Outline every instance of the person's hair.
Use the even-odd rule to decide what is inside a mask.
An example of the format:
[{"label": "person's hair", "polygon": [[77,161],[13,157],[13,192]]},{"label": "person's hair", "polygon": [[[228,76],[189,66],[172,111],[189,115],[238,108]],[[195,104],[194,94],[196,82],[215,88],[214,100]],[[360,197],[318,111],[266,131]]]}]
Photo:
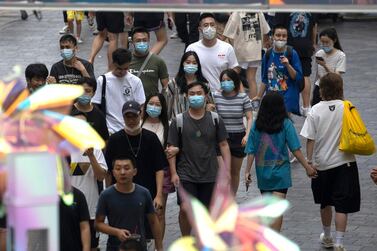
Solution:
[{"label": "person's hair", "polygon": [[213,13],[207,12],[203,12],[205,13],[201,13],[199,17],[199,24],[201,24],[201,21],[204,19],[209,17],[215,19],[216,22],[215,14]]},{"label": "person's hair", "polygon": [[73,106],[72,105],[72,110],[70,112],[70,116],[74,116],[72,117],[78,116],[82,116],[86,118],[87,120],[87,115],[83,112],[78,110],[78,109]]},{"label": "person's hair", "polygon": [[145,102],[144,109],[142,124],[144,124],[146,120],[149,116],[147,112],[146,111],[148,103],[152,97],[158,97],[159,100],[161,105],[161,113],[158,118],[159,118],[164,128],[163,138],[166,146],[167,142],[168,132],[169,127],[169,123],[167,109],[167,105],[165,97],[160,93],[154,93],[147,97]]},{"label": "person's hair", "polygon": [[283,128],[284,120],[289,117],[284,103],[284,99],[280,93],[274,92],[268,92],[261,101],[261,103],[257,117],[256,122],[256,129],[262,132],[265,132],[269,134],[279,133]]},{"label": "person's hair", "polygon": [[185,76],[184,65],[183,65],[186,59],[190,56],[194,56],[198,66],[198,70],[195,74],[197,81],[208,83],[206,79],[203,75],[200,61],[198,56],[196,52],[192,51],[187,51],[182,55],[180,64],[178,72],[175,78],[175,80],[179,88],[179,90],[181,94],[186,93],[187,83]]},{"label": "person's hair", "polygon": [[228,22],[230,15],[227,13],[215,13],[214,15],[215,19],[218,23],[225,24]]},{"label": "person's hair", "polygon": [[77,40],[73,35],[69,34],[66,34],[64,35],[60,38],[59,43],[68,42],[74,43],[73,44],[75,47],[77,44]]},{"label": "person's hair", "polygon": [[272,34],[273,35],[274,35],[277,29],[282,29],[287,30],[287,27],[282,24],[277,24],[273,27]]},{"label": "person's hair", "polygon": [[25,78],[28,80],[30,80],[35,77],[40,78],[46,79],[47,78],[49,73],[47,68],[45,64],[39,63],[33,63],[35,64],[30,64],[26,67],[25,72]]},{"label": "person's hair", "polygon": [[112,53],[112,57],[113,63],[115,63],[119,65],[122,65],[131,62],[132,58],[132,54],[130,50],[122,48],[118,48]]},{"label": "person's hair", "polygon": [[129,239],[122,242],[121,243],[119,247],[119,251],[143,251],[143,248],[140,242],[141,241],[139,241],[135,239]]},{"label": "person's hair", "polygon": [[209,92],[209,90],[206,84],[207,83],[199,82],[201,81],[196,81],[191,83],[187,86],[186,91],[185,93],[188,94],[188,91],[192,88],[196,86],[201,86],[205,93],[206,96]]},{"label": "person's hair", "polygon": [[149,32],[145,27],[139,26],[138,27],[134,27],[131,32],[131,34],[130,34],[132,39],[133,39],[135,34],[138,33],[146,33],[149,39],[150,35]]},{"label": "person's hair", "polygon": [[319,83],[320,93],[321,98],[326,101],[339,99],[342,100],[344,99],[343,88],[343,82],[342,78],[339,74],[330,72],[325,75],[321,78]]},{"label": "person's hair", "polygon": [[237,92],[239,92],[240,86],[240,79],[238,74],[235,70],[231,69],[227,69],[223,71],[222,71],[220,75],[220,82],[221,82],[224,75],[227,75],[234,83],[235,89],[233,89]]},{"label": "person's hair", "polygon": [[92,88],[94,93],[96,92],[97,87],[97,83],[95,79],[90,77],[82,77],[78,80],[77,84],[80,85],[86,84]]},{"label": "person's hair", "polygon": [[326,36],[330,38],[334,43],[334,48],[338,49],[339,50],[343,51],[343,50],[340,43],[337,33],[336,29],[332,27],[322,30],[319,34],[319,38],[323,36]]},{"label": "person's hair", "polygon": [[115,162],[118,160],[130,160],[132,164],[133,168],[137,168],[136,164],[136,160],[135,159],[132,155],[127,153],[127,154],[125,153],[120,155],[119,155],[114,158],[112,162],[112,167],[116,166],[115,165]]}]

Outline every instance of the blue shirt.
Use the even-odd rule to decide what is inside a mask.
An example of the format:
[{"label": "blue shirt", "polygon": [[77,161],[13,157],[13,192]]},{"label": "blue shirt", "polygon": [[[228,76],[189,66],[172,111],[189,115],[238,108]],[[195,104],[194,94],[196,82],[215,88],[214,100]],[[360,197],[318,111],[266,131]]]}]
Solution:
[{"label": "blue shirt", "polygon": [[287,145],[292,152],[301,148],[297,134],[292,122],[290,119],[285,119],[282,130],[278,133],[270,134],[258,131],[254,123],[250,132],[245,151],[246,153],[255,155],[255,162],[258,187],[259,189],[268,191],[288,188],[292,186],[290,166],[288,150]]},{"label": "blue shirt", "polygon": [[299,102],[300,84],[302,80],[302,69],[300,60],[298,55],[296,51],[292,48],[292,53],[290,62],[289,62],[296,72],[296,77],[294,81],[290,76],[287,69],[280,61],[280,56],[285,55],[287,58],[287,52],[278,53],[273,50],[271,51],[268,62],[266,62],[266,56],[263,56],[261,74],[262,72],[262,81],[266,86],[266,91],[276,91],[283,95],[287,111],[296,114],[300,115]]}]

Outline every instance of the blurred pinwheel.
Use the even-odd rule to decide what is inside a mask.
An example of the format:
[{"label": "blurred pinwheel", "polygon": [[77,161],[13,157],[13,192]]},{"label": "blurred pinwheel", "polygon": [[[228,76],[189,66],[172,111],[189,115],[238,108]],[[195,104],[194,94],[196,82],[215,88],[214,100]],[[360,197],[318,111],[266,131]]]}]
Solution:
[{"label": "blurred pinwheel", "polygon": [[195,237],[184,237],[179,239],[169,247],[169,251],[186,251],[203,250],[223,251],[227,250],[248,251],[300,251],[299,247],[294,243],[266,226],[271,223],[285,211],[289,206],[288,201],[271,196],[264,196],[239,206],[235,201],[229,185],[229,176],[226,168],[220,168],[211,204],[210,212],[195,198],[186,193],[181,187],[179,192],[183,200],[185,209],[191,224],[195,233]]},{"label": "blurred pinwheel", "polygon": [[[0,159],[4,159],[5,155],[12,153],[25,152],[41,152],[46,151],[60,155],[67,155],[76,151],[83,151],[91,147],[99,149],[103,148],[105,144],[103,140],[91,126],[84,121],[66,115],[70,110],[73,100],[83,94],[82,86],[55,84],[47,85],[35,91],[29,97],[29,91],[25,88],[25,84],[20,77],[21,73],[20,67],[15,67],[14,74],[4,80],[0,80]],[[58,160],[58,186],[60,195],[64,195],[67,189],[67,179],[63,179],[68,175],[64,160]]]}]

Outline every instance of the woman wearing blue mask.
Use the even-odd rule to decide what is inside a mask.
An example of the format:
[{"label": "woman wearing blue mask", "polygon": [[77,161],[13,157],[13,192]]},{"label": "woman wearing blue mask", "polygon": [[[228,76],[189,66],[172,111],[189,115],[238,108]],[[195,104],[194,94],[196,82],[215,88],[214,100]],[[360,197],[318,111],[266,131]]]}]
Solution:
[{"label": "woman wearing blue mask", "polygon": [[[168,120],[167,111],[166,101],[163,95],[159,93],[155,93],[147,97],[144,108],[142,127],[146,129],[155,133],[159,139],[163,147],[166,148],[166,144],[168,135],[169,124]],[[175,188],[171,182],[171,177],[169,167],[164,168],[163,198],[163,202],[162,209],[158,211],[158,215],[162,229],[162,233],[164,236],[165,228],[165,213],[167,198],[169,193],[175,192]]]},{"label": "woman wearing blue mask", "polygon": [[315,87],[313,91],[312,106],[313,106],[322,100],[319,94],[319,86],[320,78],[330,72],[341,74],[345,73],[346,69],[346,56],[342,48],[335,28],[326,28],[319,34],[320,44],[320,50],[315,54],[317,66],[317,72],[316,76]]},{"label": "woman wearing blue mask", "polygon": [[201,66],[198,55],[193,51],[188,51],[183,54],[176,77],[169,82],[168,87],[165,94],[168,106],[168,115],[169,119],[174,118],[178,114],[188,110],[188,106],[189,108],[187,97],[184,95],[187,85],[196,81],[199,81],[205,83],[209,83],[204,77],[202,73]]},{"label": "woman wearing blue mask", "polygon": [[[243,160],[246,155],[244,152],[245,147],[252,122],[252,109],[250,101],[247,94],[240,91],[240,80],[238,74],[232,69],[225,69],[220,75],[220,86],[222,90],[221,92],[215,92],[213,96],[216,106],[216,110],[223,120],[227,131],[229,135],[228,142],[231,153],[231,185],[234,192],[236,194],[239,184],[240,174],[240,170]],[[245,115],[247,119],[247,124],[246,129],[243,120]]]}]

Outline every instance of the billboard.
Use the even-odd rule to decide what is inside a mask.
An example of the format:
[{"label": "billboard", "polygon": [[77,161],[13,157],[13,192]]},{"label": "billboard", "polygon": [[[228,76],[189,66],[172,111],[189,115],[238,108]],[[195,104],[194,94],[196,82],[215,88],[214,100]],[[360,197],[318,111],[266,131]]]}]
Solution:
[{"label": "billboard", "polygon": [[300,11],[323,12],[360,12],[377,13],[377,0],[43,0],[39,1],[31,0],[24,1],[12,0],[0,0],[0,9],[71,9],[84,10],[139,11],[165,11],[192,12],[211,11],[215,12],[248,11],[252,12],[259,11]]}]

